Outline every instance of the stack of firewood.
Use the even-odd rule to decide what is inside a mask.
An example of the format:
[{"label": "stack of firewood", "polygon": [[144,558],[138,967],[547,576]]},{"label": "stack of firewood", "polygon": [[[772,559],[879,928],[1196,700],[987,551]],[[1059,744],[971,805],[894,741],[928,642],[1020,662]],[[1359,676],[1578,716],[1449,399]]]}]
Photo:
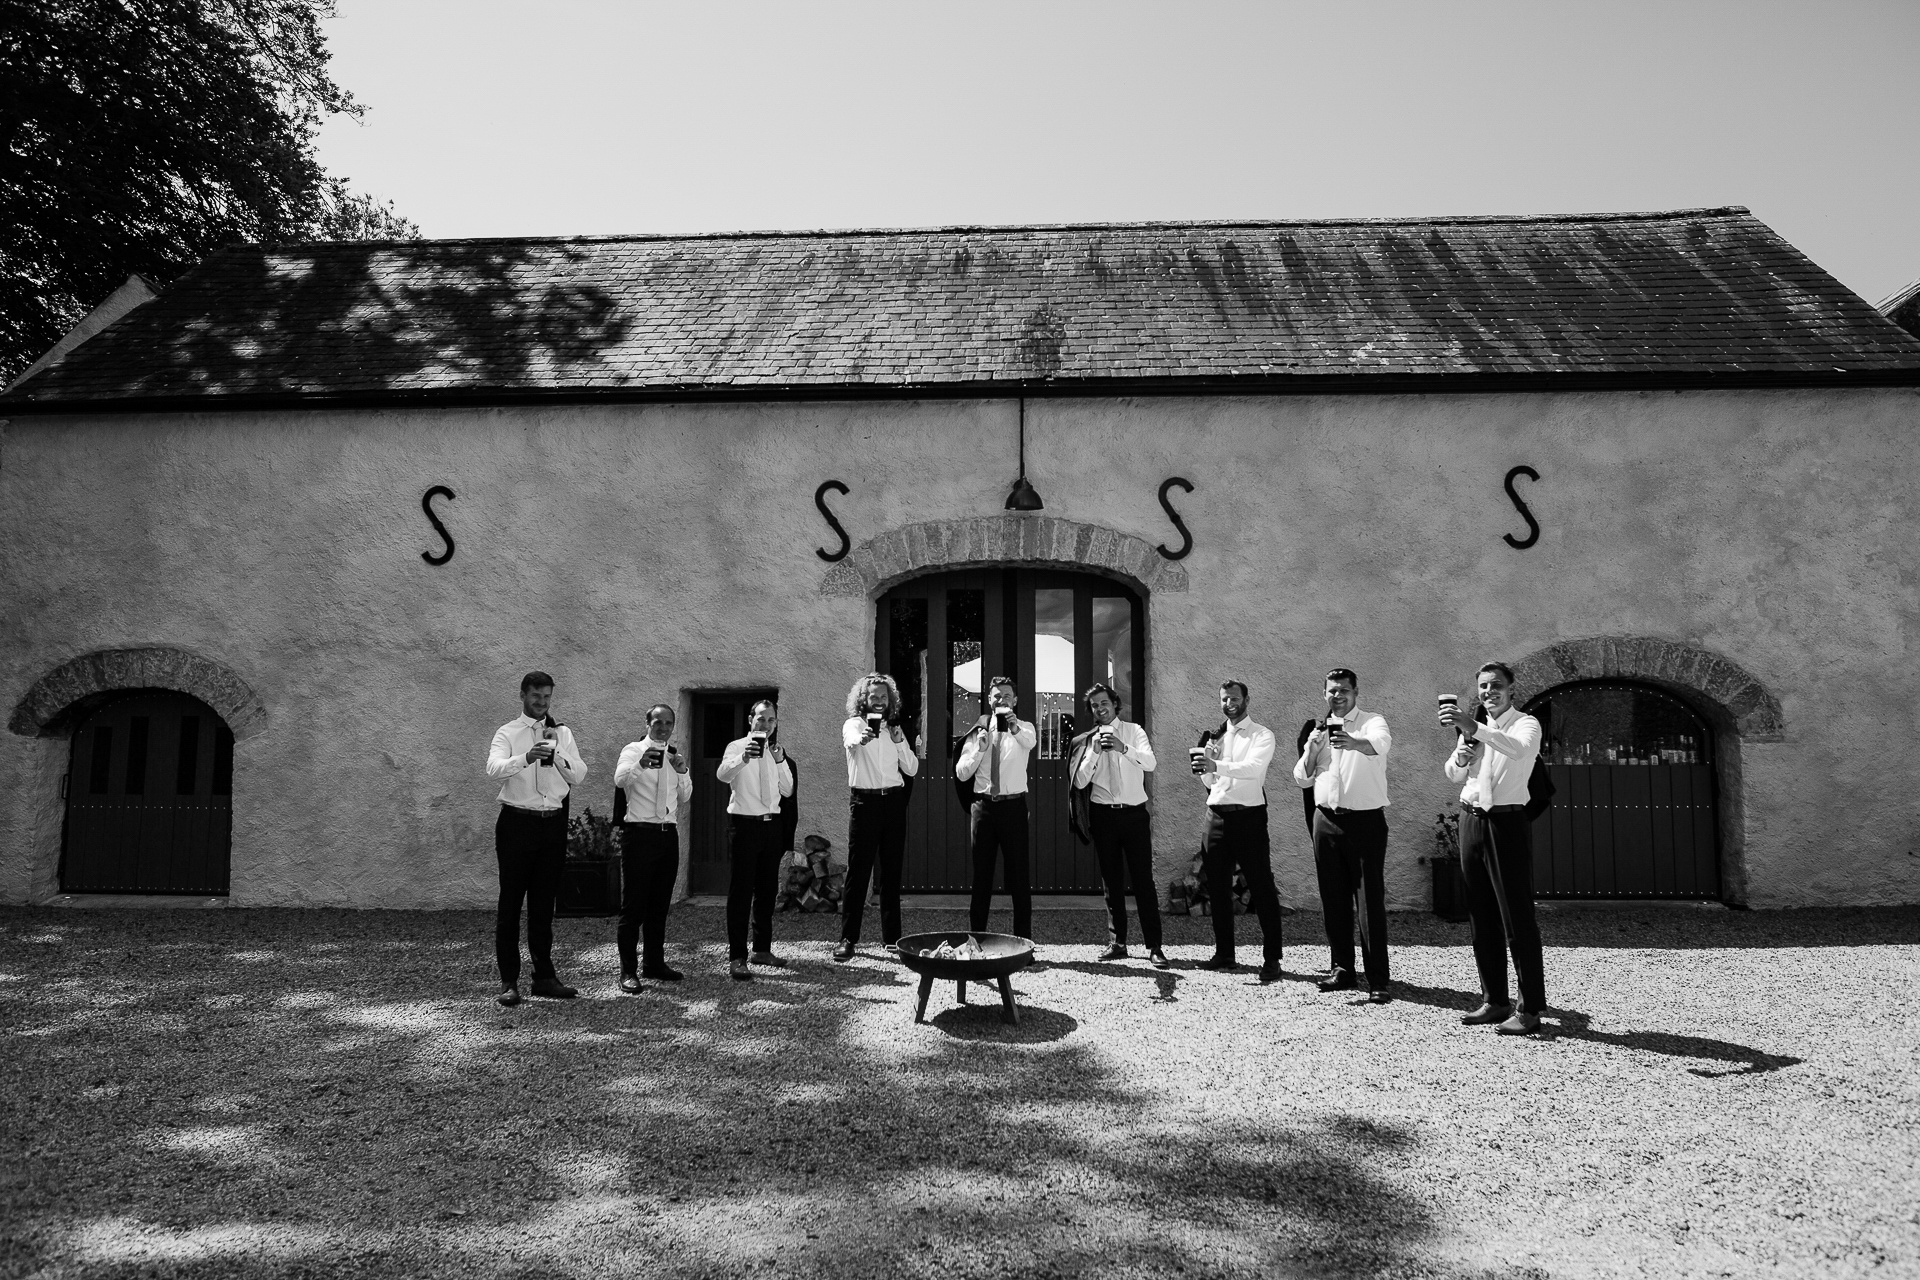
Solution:
[{"label": "stack of firewood", "polygon": [[830,912],[839,910],[844,891],[845,867],[831,857],[832,846],[828,840],[816,834],[805,837],[802,849],[791,853],[786,862],[777,906],[780,911]]},{"label": "stack of firewood", "polygon": [[[1165,910],[1171,914],[1187,914],[1210,915],[1212,911],[1202,857],[1196,853],[1187,874],[1169,883]],[[1233,914],[1244,914],[1248,907],[1248,888],[1244,875],[1236,871],[1232,883],[1231,910]]]}]

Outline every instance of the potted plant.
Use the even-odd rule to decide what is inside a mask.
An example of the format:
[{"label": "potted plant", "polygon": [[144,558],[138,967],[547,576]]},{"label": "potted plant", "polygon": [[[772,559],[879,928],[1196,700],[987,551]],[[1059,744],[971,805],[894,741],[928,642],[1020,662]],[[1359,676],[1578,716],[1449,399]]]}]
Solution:
[{"label": "potted plant", "polygon": [[1432,910],[1438,917],[1453,922],[1462,922],[1468,919],[1464,881],[1462,876],[1459,846],[1459,816],[1457,812],[1442,812],[1436,816],[1433,828],[1433,852],[1423,860],[1430,866],[1432,877]]},{"label": "potted plant", "polygon": [[620,908],[621,890],[621,862],[618,831],[611,817],[597,817],[589,806],[582,815],[569,817],[566,858],[555,903],[556,914],[566,916],[604,916],[617,914]]}]

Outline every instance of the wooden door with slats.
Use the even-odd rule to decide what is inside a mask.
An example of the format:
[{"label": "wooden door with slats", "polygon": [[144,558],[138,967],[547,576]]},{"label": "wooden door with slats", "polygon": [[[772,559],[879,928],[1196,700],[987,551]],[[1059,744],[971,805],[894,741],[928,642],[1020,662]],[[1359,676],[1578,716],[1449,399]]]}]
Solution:
[{"label": "wooden door with slats", "polygon": [[222,719],[205,704],[183,693],[141,692],[113,701],[91,713],[74,732],[67,785],[61,880],[63,892],[222,895],[229,891],[232,814],[233,735]]},{"label": "wooden door with slats", "polygon": [[701,692],[692,699],[692,730],[689,736],[689,765],[693,788],[689,809],[692,828],[689,841],[688,886],[689,894],[721,894],[727,892],[730,873],[727,805],[731,797],[731,788],[715,776],[728,743],[745,735],[752,705],[763,698],[778,701],[777,691],[770,690]]}]

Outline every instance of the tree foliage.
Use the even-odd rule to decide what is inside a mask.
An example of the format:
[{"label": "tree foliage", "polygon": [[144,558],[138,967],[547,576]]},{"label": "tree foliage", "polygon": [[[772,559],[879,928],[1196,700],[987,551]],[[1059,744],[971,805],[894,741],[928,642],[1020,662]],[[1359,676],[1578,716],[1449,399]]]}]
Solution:
[{"label": "tree foliage", "polygon": [[211,251],[237,241],[415,238],[419,230],[391,209],[325,173],[314,156],[315,135],[324,117],[364,110],[328,76],[328,52],[318,23],[331,14],[331,0],[0,0],[0,327],[0,384],[25,367],[134,272],[163,285]]}]

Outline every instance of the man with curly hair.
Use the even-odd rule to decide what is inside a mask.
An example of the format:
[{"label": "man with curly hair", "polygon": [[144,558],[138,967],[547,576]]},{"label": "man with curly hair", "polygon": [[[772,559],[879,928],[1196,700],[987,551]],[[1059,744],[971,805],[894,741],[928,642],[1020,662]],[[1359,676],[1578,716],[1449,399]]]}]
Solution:
[{"label": "man with curly hair", "polygon": [[901,929],[900,888],[904,855],[906,778],[917,773],[918,756],[901,725],[901,697],[892,677],[873,671],[857,680],[847,696],[843,740],[850,788],[849,865],[842,903],[842,938],[832,954],[837,962],[851,960],[862,933],[865,901],[871,876],[878,873],[883,943],[888,951],[896,951]]}]

